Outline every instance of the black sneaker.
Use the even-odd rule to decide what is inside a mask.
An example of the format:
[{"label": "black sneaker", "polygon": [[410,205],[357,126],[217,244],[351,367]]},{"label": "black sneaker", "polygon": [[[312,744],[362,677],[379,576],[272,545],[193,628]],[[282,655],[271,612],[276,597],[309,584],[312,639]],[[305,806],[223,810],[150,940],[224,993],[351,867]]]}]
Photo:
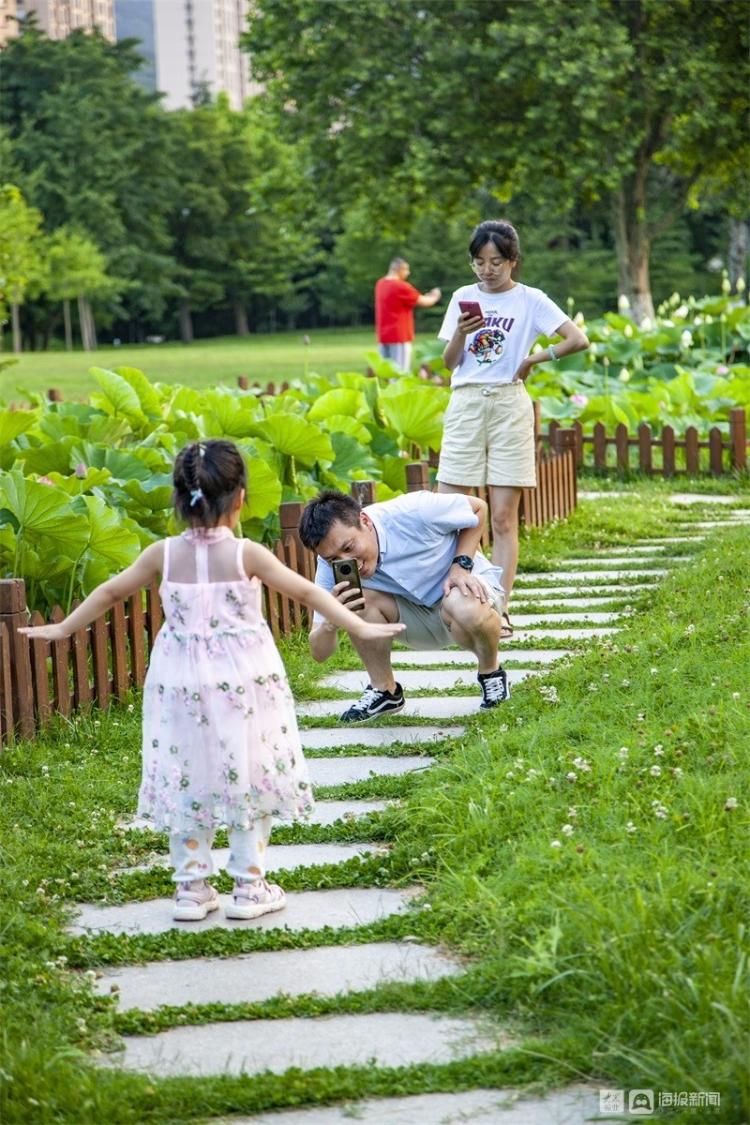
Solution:
[{"label": "black sneaker", "polygon": [[363,722],[386,714],[398,712],[403,709],[405,702],[402,686],[397,683],[393,693],[383,690],[376,690],[369,684],[358,701],[340,716],[340,722]]},{"label": "black sneaker", "polygon": [[496,671],[484,674],[479,673],[477,678],[482,689],[483,699],[479,709],[490,709],[507,700],[510,695],[510,687],[505,670],[501,667]]}]

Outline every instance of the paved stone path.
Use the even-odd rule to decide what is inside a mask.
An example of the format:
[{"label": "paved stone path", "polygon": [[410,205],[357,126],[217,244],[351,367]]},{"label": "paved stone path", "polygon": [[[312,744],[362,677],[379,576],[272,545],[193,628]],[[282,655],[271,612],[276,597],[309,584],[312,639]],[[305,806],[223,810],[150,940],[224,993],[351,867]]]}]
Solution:
[{"label": "paved stone path", "polygon": [[[444,1063],[510,1047],[514,1042],[500,1022],[468,1016],[389,1011],[361,1014],[189,1023],[149,1036],[126,1036],[123,1053],[107,1063],[162,1076],[281,1073],[288,1069],[373,1064],[389,1067]],[[409,940],[360,942],[247,953],[232,957],[196,958],[119,967],[105,971],[95,985],[101,994],[118,991],[120,1010],[152,1012],[162,1006],[260,1002],[280,995],[329,997],[372,989],[384,984],[430,981],[459,976],[465,969],[459,958]],[[309,725],[319,718],[338,715],[368,680],[362,671],[335,671],[322,680],[341,697],[299,704],[298,711],[305,721],[302,734],[315,786],[341,786],[372,777],[396,776],[429,768],[444,739],[465,733],[462,720],[476,712],[480,699],[472,654],[451,650],[436,652],[398,652],[393,660],[408,699],[395,725],[349,728]],[[702,538],[697,529],[712,527],[711,520],[691,521],[676,535],[597,552],[595,558],[569,558],[559,569],[520,576],[511,608],[516,635],[503,651],[514,690],[556,662],[575,656],[564,644],[616,633],[620,616],[684,558],[669,552]],[[590,1087],[574,1086],[540,1097],[526,1097],[511,1089],[388,1098],[225,1120],[227,1125],[321,1125],[353,1119],[375,1125],[430,1125],[470,1120],[508,1125],[579,1125],[598,1114],[598,1096]],[[287,909],[252,922],[228,921],[220,910],[198,923],[174,923],[167,898],[118,906],[82,905],[71,932],[113,935],[248,929],[313,933],[327,926],[356,934],[357,928],[411,910],[422,889],[355,887],[289,893]],[[385,846],[365,840],[343,844],[270,845],[269,870],[291,870],[382,854]],[[382,811],[386,800],[319,800],[314,823],[328,825]],[[156,855],[149,866],[164,866],[168,858]],[[412,724],[411,718],[438,722]],[[227,852],[216,852],[220,864]]]}]

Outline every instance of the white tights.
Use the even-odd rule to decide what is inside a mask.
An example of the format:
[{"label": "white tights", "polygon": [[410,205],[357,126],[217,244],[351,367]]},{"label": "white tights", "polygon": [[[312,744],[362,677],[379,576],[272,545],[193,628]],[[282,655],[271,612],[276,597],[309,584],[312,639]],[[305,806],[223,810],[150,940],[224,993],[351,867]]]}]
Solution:
[{"label": "white tights", "polygon": [[[251,880],[265,877],[265,855],[271,832],[272,818],[268,815],[256,821],[247,829],[228,829],[230,852],[226,867],[227,872],[236,879]],[[202,879],[212,875],[214,867],[211,848],[215,834],[213,830],[196,830],[170,835],[170,858],[174,871],[173,880],[179,883]]]}]

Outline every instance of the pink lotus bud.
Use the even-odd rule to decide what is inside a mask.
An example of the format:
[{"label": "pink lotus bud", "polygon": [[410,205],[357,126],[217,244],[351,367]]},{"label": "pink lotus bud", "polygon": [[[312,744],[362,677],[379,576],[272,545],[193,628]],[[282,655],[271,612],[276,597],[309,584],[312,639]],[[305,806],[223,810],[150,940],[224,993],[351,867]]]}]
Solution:
[{"label": "pink lotus bud", "polygon": [[45,476],[38,477],[38,482],[46,485],[54,487],[54,483],[49,477]]},{"label": "pink lotus bud", "polygon": [[716,369],[716,374],[720,376],[724,376],[729,374],[729,367],[724,364],[719,364]]},{"label": "pink lotus bud", "polygon": [[76,464],[74,471],[74,475],[80,479],[85,478],[87,474],[88,468],[83,462]]},{"label": "pink lotus bud", "polygon": [[575,405],[579,407],[584,407],[588,402],[588,396],[582,393],[576,393],[571,396],[571,402]]}]

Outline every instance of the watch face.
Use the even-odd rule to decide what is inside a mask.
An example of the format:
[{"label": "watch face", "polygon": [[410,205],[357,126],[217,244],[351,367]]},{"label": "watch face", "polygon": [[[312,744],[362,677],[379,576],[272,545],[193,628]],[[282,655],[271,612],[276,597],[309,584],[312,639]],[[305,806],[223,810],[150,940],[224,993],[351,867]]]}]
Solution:
[{"label": "watch face", "polygon": [[471,571],[473,568],[473,561],[468,555],[461,555],[455,557],[453,561],[467,571]]}]

